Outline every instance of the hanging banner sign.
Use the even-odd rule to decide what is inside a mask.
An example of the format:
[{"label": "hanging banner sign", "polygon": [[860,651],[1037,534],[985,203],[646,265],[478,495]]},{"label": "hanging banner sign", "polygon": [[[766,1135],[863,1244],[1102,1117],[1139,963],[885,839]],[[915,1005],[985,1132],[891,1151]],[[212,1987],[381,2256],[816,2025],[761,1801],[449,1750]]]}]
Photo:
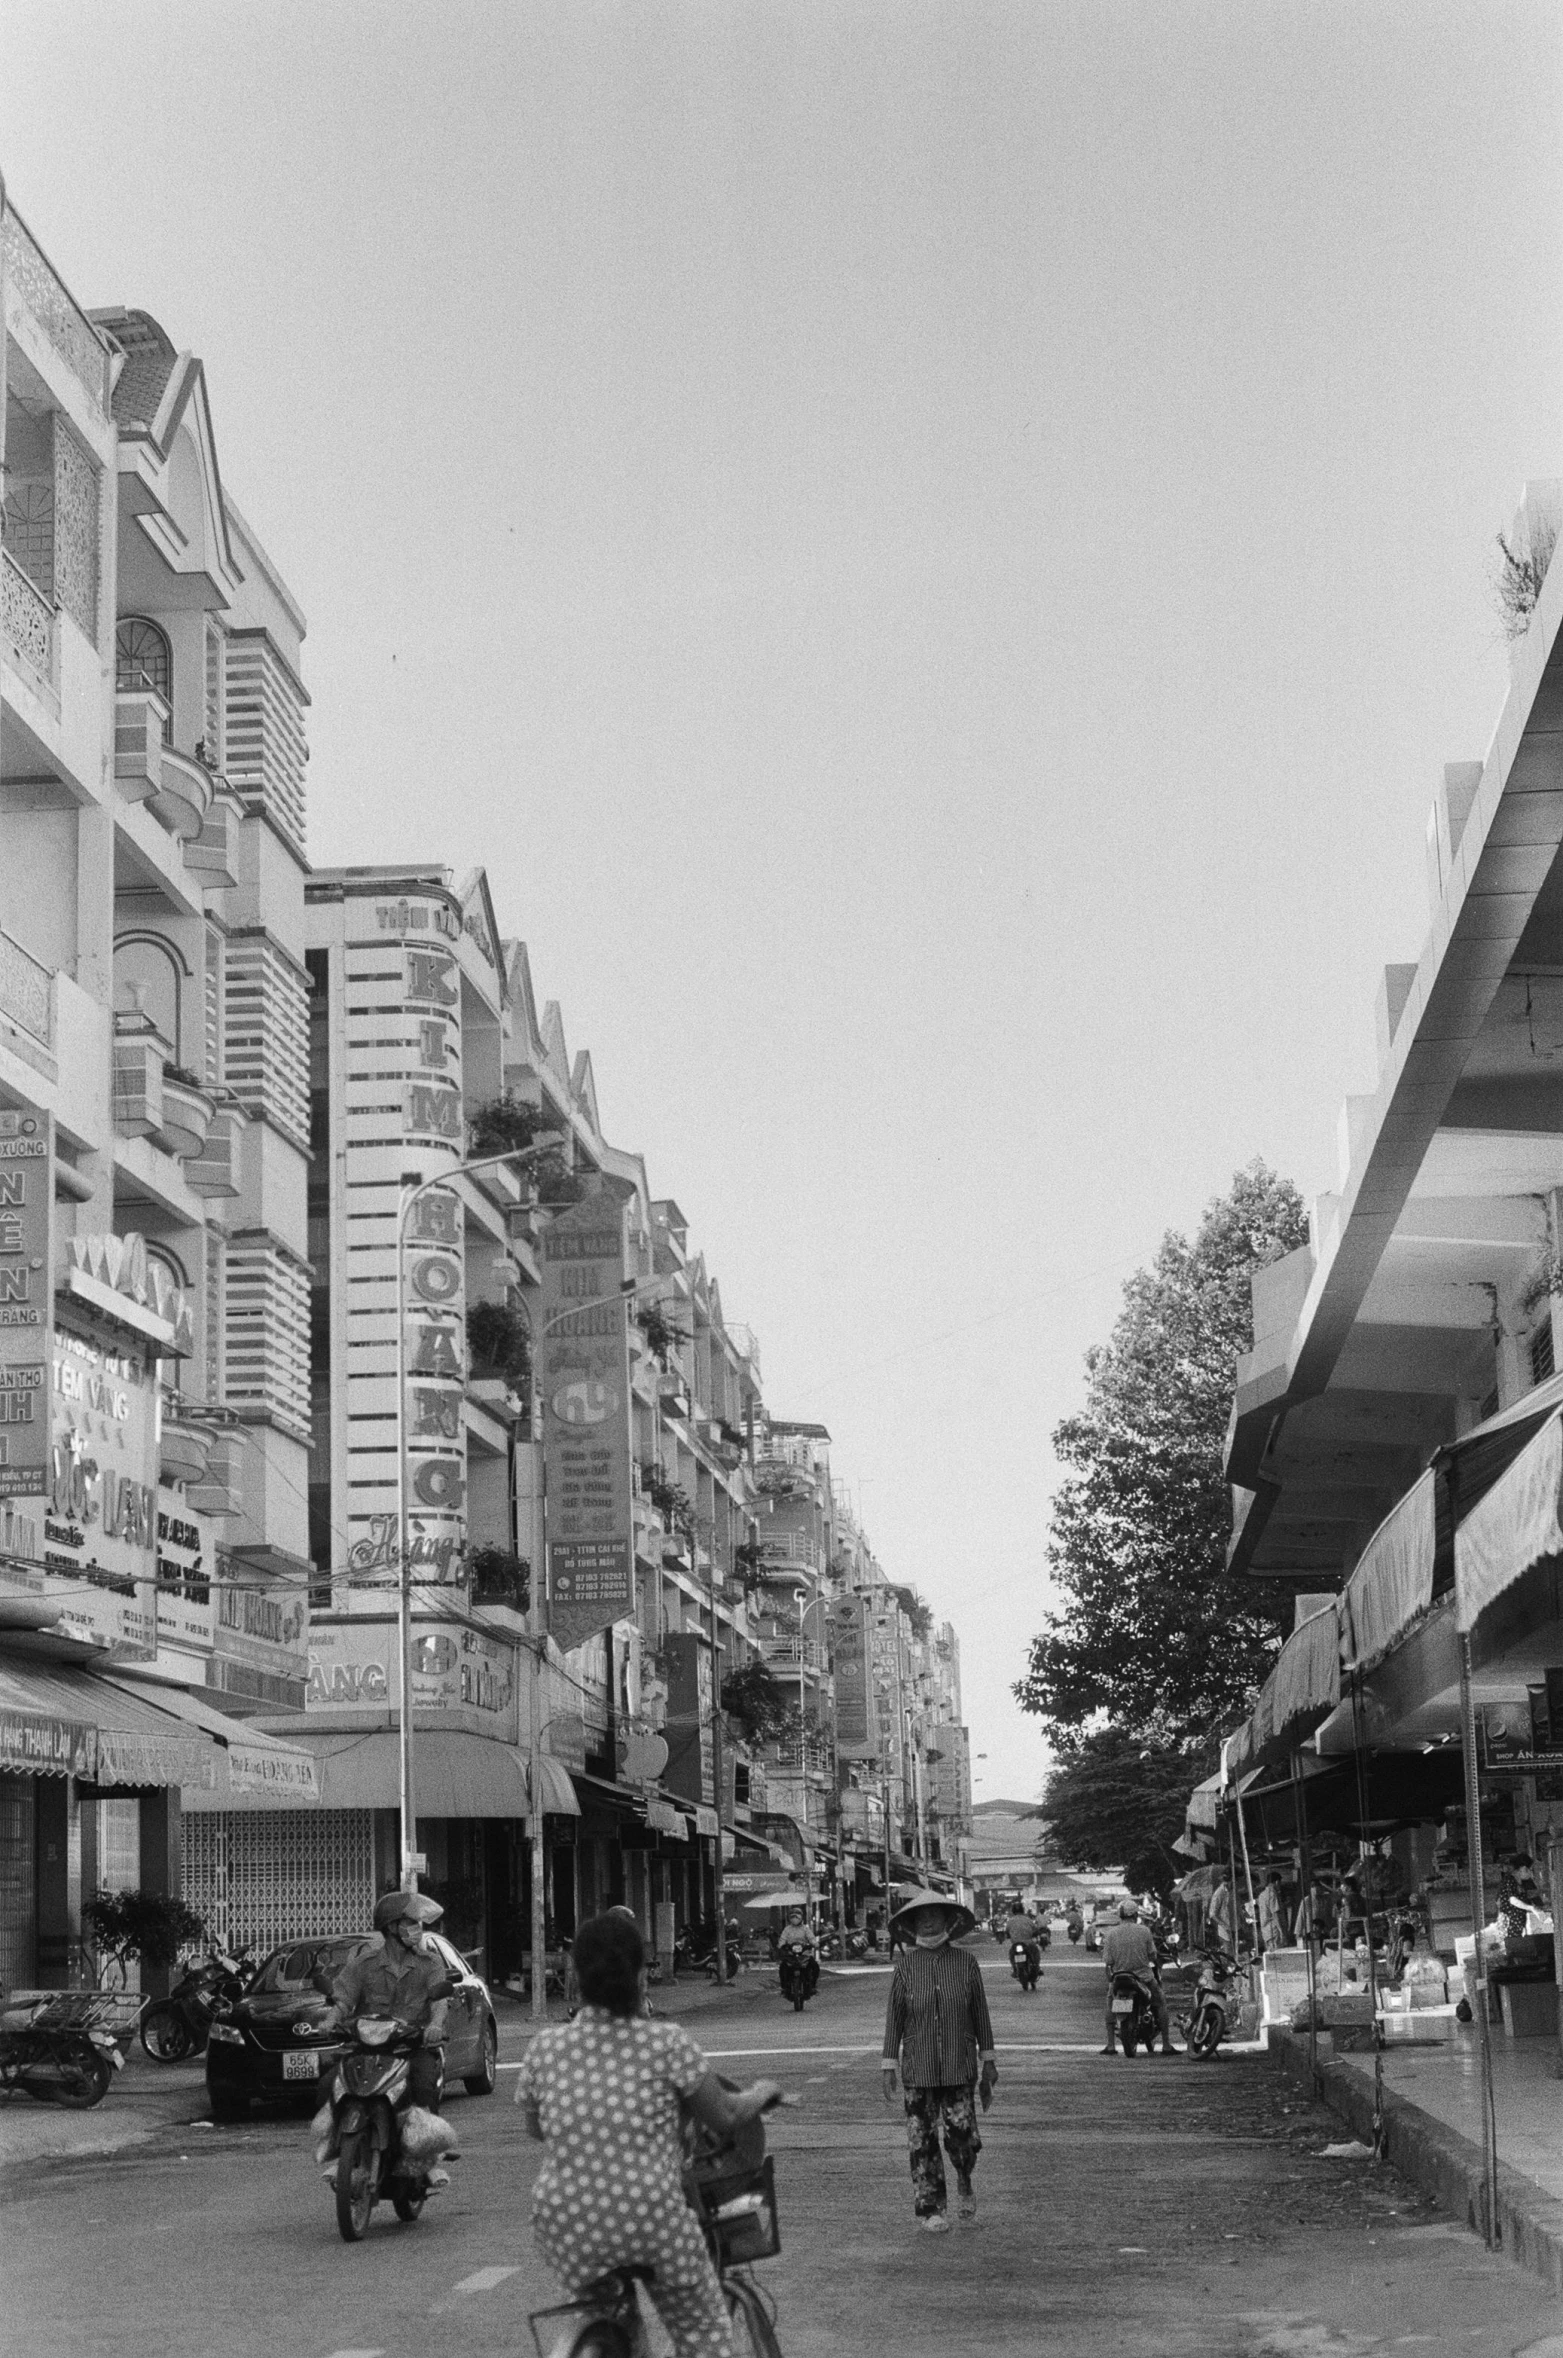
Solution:
[{"label": "hanging banner sign", "polygon": [[713,1682],[710,1646],[693,1632],[672,1633],[664,1640],[663,1655],[669,1669],[666,1726],[668,1757],[663,1782],[681,1800],[710,1807],[715,1803]]},{"label": "hanging banner sign", "polygon": [[43,1497],[48,1492],[51,1444],[49,1390],[53,1289],[51,1230],[53,1196],[51,1118],[45,1111],[31,1108],[0,1111],[0,1496]]},{"label": "hanging banner sign", "polygon": [[546,1485],[549,1632],[565,1652],[634,1609],[628,1309],[622,1294],[625,1264],[624,1205],[604,1187],[558,1216],[544,1233],[539,1361]]},{"label": "hanging banner sign", "polygon": [[861,1754],[872,1750],[873,1731],[870,1718],[869,1636],[866,1602],[854,1596],[831,1603],[827,1616],[836,1698],[836,1727],[838,1746]]},{"label": "hanging banner sign", "polygon": [[139,1349],[110,1349],[61,1327],[55,1331],[51,1361],[51,1466],[44,1534],[44,1564],[51,1588],[81,1621],[126,1654],[145,1659],[155,1655],[158,1492],[156,1373]]}]

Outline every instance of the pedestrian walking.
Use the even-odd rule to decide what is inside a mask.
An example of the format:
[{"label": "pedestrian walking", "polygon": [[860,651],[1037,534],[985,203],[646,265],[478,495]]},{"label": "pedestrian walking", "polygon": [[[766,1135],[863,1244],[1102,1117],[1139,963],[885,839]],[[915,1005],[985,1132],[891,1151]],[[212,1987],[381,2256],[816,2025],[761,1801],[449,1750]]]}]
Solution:
[{"label": "pedestrian walking", "polygon": [[977,1925],[969,1908],[932,1890],[914,1890],[891,1917],[891,1932],[903,1939],[893,1971],[887,2009],[882,2068],[885,2101],[896,2093],[898,2068],[904,2095],[915,2217],[926,2232],[948,2232],[947,2183],[939,2135],[956,2175],[958,2216],[969,2223],[977,2214],[972,2178],[981,2143],[976,2106],[989,2109],[998,2079],[988,2007],[976,1956],[953,1944]]}]

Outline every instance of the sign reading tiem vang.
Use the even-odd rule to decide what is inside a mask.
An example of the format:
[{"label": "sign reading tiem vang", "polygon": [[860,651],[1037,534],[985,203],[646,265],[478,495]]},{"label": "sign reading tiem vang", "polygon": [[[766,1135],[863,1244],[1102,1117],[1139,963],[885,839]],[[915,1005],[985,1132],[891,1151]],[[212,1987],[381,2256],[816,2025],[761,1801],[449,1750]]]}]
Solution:
[{"label": "sign reading tiem vang", "polygon": [[0,1109],[0,1496],[44,1496],[49,1488],[51,1434],[49,1394],[53,1288],[51,1222],[53,1196],[50,1115],[35,1108]]},{"label": "sign reading tiem vang", "polygon": [[549,1630],[566,1652],[611,1622],[634,1611],[628,1308],[622,1293],[625,1257],[623,1205],[603,1188],[555,1218],[543,1237],[543,1313],[539,1353],[546,1491]]}]

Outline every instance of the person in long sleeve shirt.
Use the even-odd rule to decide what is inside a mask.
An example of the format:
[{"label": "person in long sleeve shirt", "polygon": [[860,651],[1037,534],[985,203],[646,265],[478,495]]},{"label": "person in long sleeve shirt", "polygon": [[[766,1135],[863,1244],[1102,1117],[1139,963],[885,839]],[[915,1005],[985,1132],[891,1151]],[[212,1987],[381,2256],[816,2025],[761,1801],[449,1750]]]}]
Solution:
[{"label": "person in long sleeve shirt", "polygon": [[971,2177],[982,2142],[977,2124],[976,2097],[987,2110],[998,2082],[990,2017],[977,1957],[953,1944],[956,1934],[973,1928],[969,1910],[932,1892],[921,1892],[897,1911],[893,1923],[907,1938],[897,1957],[888,1998],[882,2069],[886,2101],[895,2095],[898,2070],[904,2093],[915,2215],[927,2232],[948,2231],[947,2186],[939,2134],[956,2176],[958,2216],[971,2221],[977,2212]]}]

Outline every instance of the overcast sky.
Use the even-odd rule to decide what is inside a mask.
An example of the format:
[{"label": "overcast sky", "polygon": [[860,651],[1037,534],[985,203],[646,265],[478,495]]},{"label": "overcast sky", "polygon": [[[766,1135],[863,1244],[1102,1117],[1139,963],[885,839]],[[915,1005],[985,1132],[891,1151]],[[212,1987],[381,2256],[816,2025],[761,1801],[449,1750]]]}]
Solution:
[{"label": "overcast sky", "polygon": [[1123,1278],[1259,1152],[1313,1193],[1332,1184],[1339,1098],[1371,1083],[1377,970],[1418,953],[1426,921],[1421,830],[1441,764],[1485,751],[1506,682],[1491,563],[1525,478],[1561,472],[1560,31],[1552,0],[1009,6],[948,0],[293,5],[7,0],[0,36],[0,162],[11,197],[83,301],[143,306],[207,363],[223,477],[309,614],[312,856],[486,865],[500,917],[594,1063],[606,1128],[682,1206],[736,1317],[758,1330],[772,1409],[826,1422],[881,1558],[958,1624],[981,1797],[1037,1790],[1042,1747],[1007,1695],[1043,1609],[1050,1430],[1082,1397],[1082,1352],[1110,1328]]}]

